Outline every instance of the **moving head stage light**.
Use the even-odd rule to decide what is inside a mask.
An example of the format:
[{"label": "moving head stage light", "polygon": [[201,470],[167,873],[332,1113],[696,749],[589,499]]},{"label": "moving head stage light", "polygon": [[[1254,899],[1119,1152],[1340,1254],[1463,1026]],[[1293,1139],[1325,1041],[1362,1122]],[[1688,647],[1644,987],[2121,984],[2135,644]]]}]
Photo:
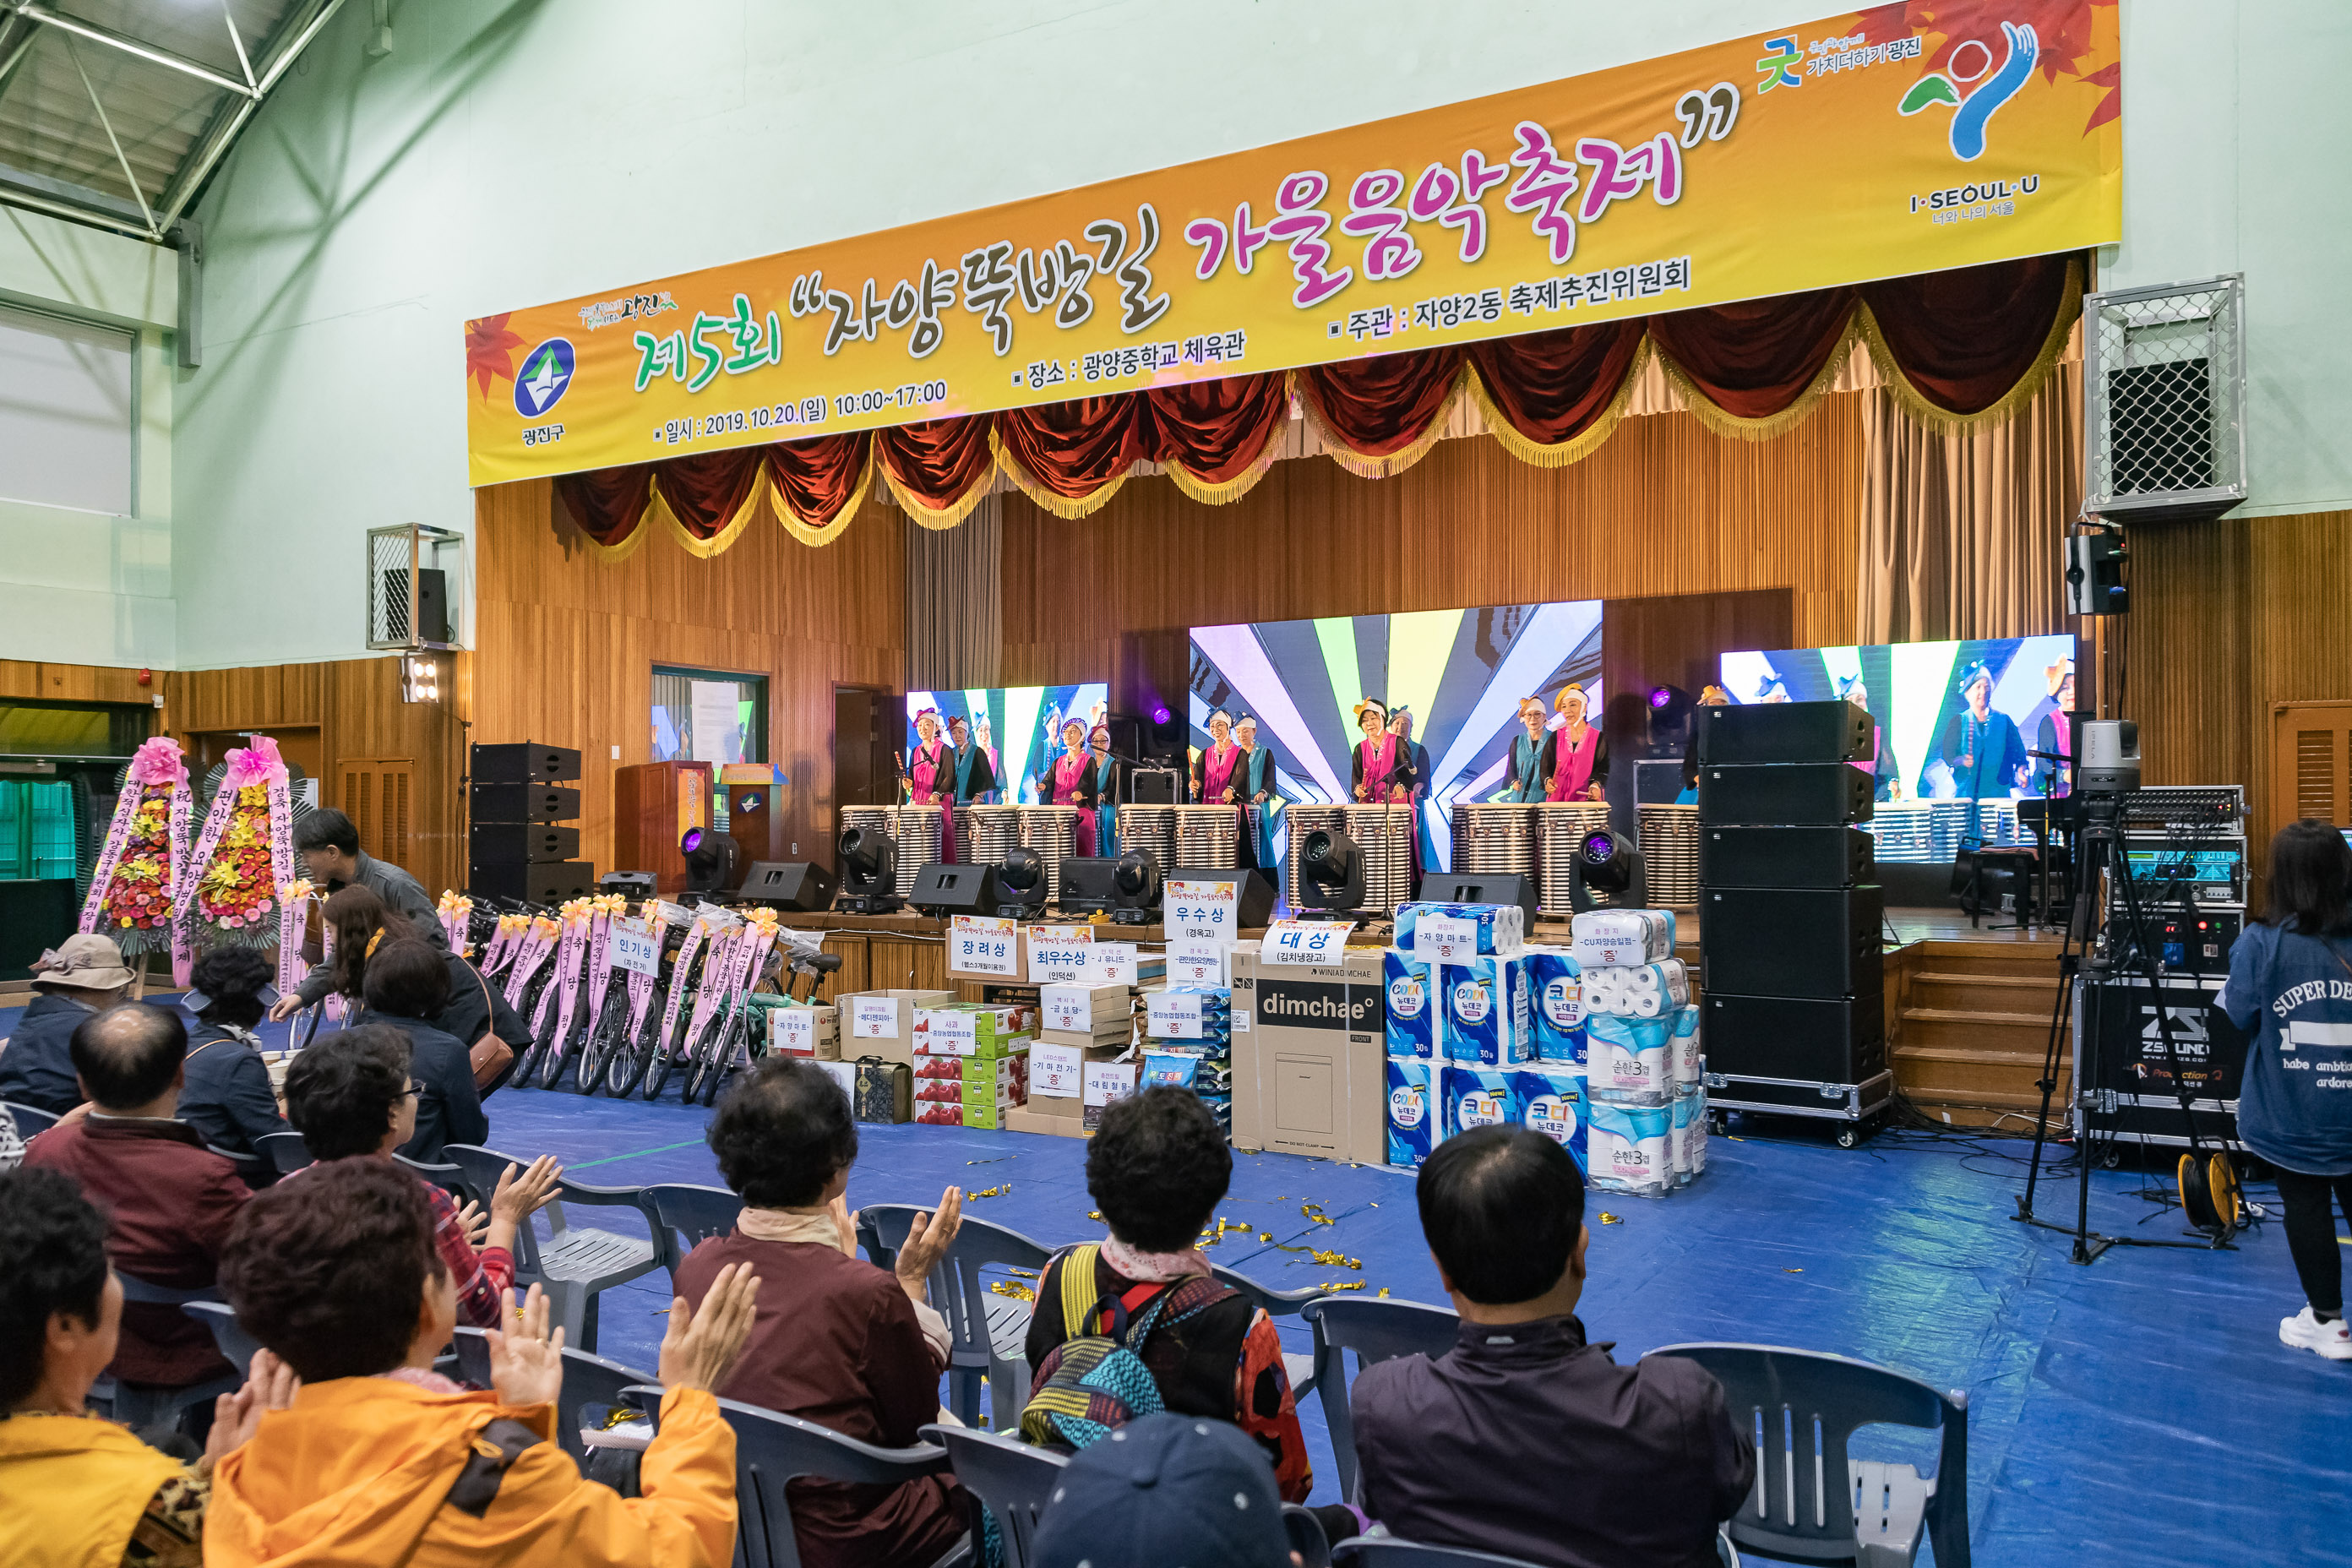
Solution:
[{"label": "moving head stage light", "polygon": [[1024,846],[1013,847],[997,865],[996,888],[999,901],[996,912],[1001,918],[1033,919],[1043,912],[1047,902],[1049,889],[1046,865],[1034,849]]},{"label": "moving head stage light", "polygon": [[1591,895],[1598,893],[1638,907],[1645,900],[1643,856],[1633,841],[1611,828],[1599,828],[1586,835],[1572,862],[1571,909],[1579,912],[1596,907]]},{"label": "moving head stage light", "polygon": [[1160,916],[1164,889],[1161,867],[1154,851],[1131,849],[1119,856],[1112,874],[1113,905],[1111,913],[1115,924],[1150,924]]},{"label": "moving head stage light", "polygon": [[1299,885],[1293,892],[1300,913],[1353,921],[1356,911],[1363,907],[1367,894],[1364,857],[1360,847],[1343,829],[1318,828],[1307,834],[1301,850]]},{"label": "moving head stage light", "polygon": [[903,905],[896,891],[898,846],[889,834],[868,826],[854,826],[842,833],[836,846],[842,879],[837,908],[845,913],[884,914],[897,912]]}]

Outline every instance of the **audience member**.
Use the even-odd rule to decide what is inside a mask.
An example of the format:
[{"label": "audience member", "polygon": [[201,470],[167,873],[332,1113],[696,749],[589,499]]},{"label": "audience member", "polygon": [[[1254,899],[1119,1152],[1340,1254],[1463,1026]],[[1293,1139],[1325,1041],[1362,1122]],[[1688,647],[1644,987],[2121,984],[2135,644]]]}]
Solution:
[{"label": "audience member", "polygon": [[[1107,1331],[1109,1310],[1090,1322],[1071,1323],[1065,1300],[1119,1299],[1131,1322],[1159,1301],[1159,1315],[1140,1344],[1129,1344],[1151,1372],[1166,1411],[1236,1424],[1266,1451],[1285,1500],[1304,1502],[1313,1481],[1276,1332],[1269,1318],[1241,1293],[1215,1280],[1196,1242],[1231,1184],[1232,1153],[1215,1117],[1192,1092],[1162,1085],[1108,1106],[1086,1156],[1087,1186],[1109,1230],[1109,1239],[1058,1253],[1043,1273],[1024,1350],[1036,1383],[1049,1374],[1048,1358],[1070,1337]],[[1089,1276],[1065,1286],[1064,1270],[1086,1268]]]},{"label": "audience member", "polygon": [[369,857],[362,848],[356,826],[343,811],[330,807],[316,810],[294,827],[294,847],[302,858],[310,879],[325,893],[332,894],[349,886],[364,887],[376,895],[386,909],[408,919],[419,928],[416,934],[433,945],[446,946],[446,936],[438,923],[436,905],[415,878],[404,868]]},{"label": "audience member", "polygon": [[1215,1565],[1219,1568],[1287,1568],[1294,1561],[1278,1494],[1264,1454],[1234,1426],[1221,1421],[1162,1413],[1141,1417],[1118,1429],[1119,1442],[1097,1442],[1075,1455],[1062,1473],[1040,1521],[1029,1557],[1033,1568],[1166,1568],[1177,1564]]},{"label": "audience member", "polygon": [[[174,1119],[187,1037],[178,1012],[141,1003],[124,1003],[86,1018],[71,1036],[70,1054],[82,1090],[94,1104],[87,1115],[65,1120],[27,1144],[25,1164],[63,1172],[109,1215],[108,1250],[115,1267],[139,1281],[184,1290],[215,1284],[217,1261],[231,1223],[251,1194],[228,1161],[208,1151],[197,1131]],[[178,1389],[231,1374],[207,1330],[172,1304],[133,1301],[123,1310],[121,1346],[110,1367],[119,1384],[116,1415],[141,1426]]]},{"label": "audience member", "polygon": [[509,1329],[488,1334],[494,1393],[468,1393],[432,1369],[456,1322],[455,1284],[433,1246],[431,1212],[416,1184],[384,1161],[345,1158],[259,1194],[238,1221],[224,1260],[224,1284],[240,1321],[303,1380],[290,1407],[264,1415],[253,1439],[219,1465],[205,1531],[206,1561],[214,1568],[301,1564],[464,1563],[470,1568],[659,1568],[724,1564],[733,1554],[737,1517],[734,1436],[709,1391],[727,1376],[751,1325],[759,1281],[742,1268],[727,1269],[712,1282],[700,1313],[675,1300],[657,1361],[665,1394],[635,1500],[584,1479],[572,1458],[549,1438],[562,1373],[560,1331],[549,1333],[547,1300],[535,1286]]},{"label": "audience member", "polygon": [[7,1561],[20,1568],[190,1568],[200,1563],[203,1520],[214,1465],[248,1437],[264,1409],[286,1409],[294,1393],[292,1375],[265,1351],[257,1357],[253,1379],[237,1394],[220,1396],[203,1457],[192,1466],[147,1445],[122,1426],[88,1414],[89,1387],[115,1356],[124,1303],[122,1288],[107,1263],[107,1220],[61,1172],[37,1169],[0,1174],[0,1510],[9,1544]]},{"label": "audience member", "polygon": [[405,938],[385,942],[370,960],[363,990],[371,1021],[394,1026],[408,1037],[412,1052],[410,1070],[418,1095],[415,1134],[397,1151],[404,1156],[425,1163],[440,1163],[446,1143],[482,1144],[489,1133],[466,1045],[428,1022],[443,1008],[447,994],[447,973],[441,952],[421,942]]},{"label": "audience member", "polygon": [[8,1038],[0,1044],[0,1099],[60,1115],[82,1102],[68,1049],[68,1040],[80,1023],[127,995],[134,977],[116,944],[105,936],[78,933],[33,964],[32,998]]},{"label": "audience member", "polygon": [[1454,1348],[1441,1357],[1405,1356],[1365,1367],[1350,1391],[1364,1510],[1398,1536],[1417,1542],[1494,1552],[1559,1568],[1685,1568],[1713,1562],[1714,1533],[1748,1495],[1756,1463],[1751,1438],[1731,1421],[1720,1384],[1696,1363],[1664,1356],[1618,1367],[1604,1345],[1590,1345],[1575,1310],[1585,1279],[1584,1181],[1571,1156],[1554,1141],[1528,1129],[1493,1127],[1465,1132],[1440,1144],[1418,1174],[1421,1226],[1463,1324]]},{"label": "audience member", "polygon": [[251,1031],[262,1020],[274,970],[257,949],[226,945],[209,950],[195,962],[192,976],[198,1026],[189,1032],[184,1086],[178,1103],[178,1118],[195,1129],[211,1146],[236,1154],[255,1154],[260,1137],[289,1130],[260,1054],[263,1042]]},{"label": "audience member", "polygon": [[[844,1194],[859,1141],[849,1101],[834,1080],[810,1062],[770,1055],[729,1088],[708,1133],[724,1180],[745,1202],[733,1233],[698,1244],[677,1268],[677,1289],[697,1302],[729,1268],[751,1268],[766,1281],[745,1357],[719,1390],[724,1396],[809,1419],[856,1439],[887,1447],[916,1444],[921,1426],[940,1419],[939,1380],[947,1364],[950,1338],[945,1320],[927,1303],[927,1278],[960,1227],[961,1189],[949,1186],[935,1216],[918,1216],[890,1273],[859,1258]],[[950,1477],[928,1477],[896,1485],[799,1481],[791,1489],[791,1504],[802,1560],[810,1568],[887,1568],[932,1563],[950,1550],[966,1529],[967,1498]]]},{"label": "audience member", "polygon": [[[295,993],[278,999],[268,1016],[281,1021],[334,994],[354,1006],[362,1004],[366,959],[383,942],[415,933],[415,923],[403,915],[388,912],[383,900],[367,887],[354,884],[327,899],[321,910],[336,938],[333,962],[313,969]],[[532,1043],[530,1027],[499,988],[488,984],[476,966],[459,952],[446,953],[449,994],[442,1012],[430,1021],[470,1047],[493,1032],[519,1055]]]},{"label": "audience member", "polygon": [[[325,1037],[296,1057],[287,1074],[288,1111],[316,1164],[309,1169],[348,1159],[373,1158],[389,1165],[391,1153],[414,1135],[418,1099],[411,1080],[409,1038],[391,1025],[376,1021]],[[499,1180],[484,1223],[471,1203],[461,1209],[441,1187],[418,1179],[433,1213],[435,1248],[455,1282],[460,1321],[474,1327],[500,1327],[500,1296],[513,1283],[515,1235],[530,1215],[553,1198],[561,1169],[552,1156],[542,1156],[523,1173],[509,1165]]]}]

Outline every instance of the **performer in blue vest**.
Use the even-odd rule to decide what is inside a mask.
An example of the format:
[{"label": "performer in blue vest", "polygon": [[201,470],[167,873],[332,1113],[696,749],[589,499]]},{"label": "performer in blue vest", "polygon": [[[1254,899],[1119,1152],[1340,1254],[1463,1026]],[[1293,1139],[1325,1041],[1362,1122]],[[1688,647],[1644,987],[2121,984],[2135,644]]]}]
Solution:
[{"label": "performer in blue vest", "polygon": [[1091,731],[1093,785],[1097,803],[1096,806],[1097,855],[1106,858],[1118,856],[1116,829],[1118,763],[1111,752],[1111,735],[1106,725],[1097,724]]},{"label": "performer in blue vest", "polygon": [[1522,698],[1517,712],[1525,732],[1512,739],[1510,766],[1505,787],[1494,799],[1499,803],[1538,804],[1548,798],[1556,765],[1554,748],[1545,743],[1547,716],[1542,702],[1531,696]]},{"label": "performer in blue vest", "polygon": [[972,743],[967,719],[958,715],[950,721],[950,734],[953,746],[953,805],[967,805],[984,800],[998,785],[988,752]]},{"label": "performer in blue vest", "polygon": [[1278,882],[1279,858],[1276,850],[1276,837],[1284,802],[1276,787],[1276,767],[1270,749],[1257,745],[1258,721],[1245,713],[1234,729],[1234,739],[1245,753],[1242,773],[1241,798],[1257,811],[1254,830],[1245,837],[1251,858],[1244,862],[1266,869]]}]

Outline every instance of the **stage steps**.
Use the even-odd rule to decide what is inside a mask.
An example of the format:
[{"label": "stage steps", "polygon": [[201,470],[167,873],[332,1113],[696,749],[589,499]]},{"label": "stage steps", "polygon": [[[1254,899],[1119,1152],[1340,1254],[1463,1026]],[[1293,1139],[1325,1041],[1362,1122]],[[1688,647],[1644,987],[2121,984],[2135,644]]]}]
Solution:
[{"label": "stage steps", "polygon": [[[2040,1103],[2039,1079],[2058,988],[2059,940],[2030,941],[2004,933],[2005,941],[1930,938],[1909,944],[1887,957],[1889,1052],[1900,1090],[1929,1119],[1959,1126],[1995,1127],[2024,1135]],[[2067,1053],[2062,1048],[2056,1115],[2068,1089]]]}]

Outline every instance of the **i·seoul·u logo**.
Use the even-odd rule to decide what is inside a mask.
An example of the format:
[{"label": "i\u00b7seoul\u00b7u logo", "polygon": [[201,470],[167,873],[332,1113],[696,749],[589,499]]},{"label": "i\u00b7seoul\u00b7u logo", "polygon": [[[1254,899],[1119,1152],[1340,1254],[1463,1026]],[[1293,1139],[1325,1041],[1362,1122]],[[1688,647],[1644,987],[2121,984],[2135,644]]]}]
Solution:
[{"label": "i\u00b7seoul\u00b7u logo", "polygon": [[1988,150],[1988,124],[1995,112],[2018,93],[2031,76],[2040,54],[2038,37],[2032,24],[2000,24],[2007,53],[1996,69],[1989,44],[1971,38],[1952,49],[1943,70],[1928,72],[1913,84],[1898,103],[1898,113],[1908,118],[1936,105],[1953,110],[1948,136],[1952,153],[1962,162],[1973,162]]},{"label": "i\u00b7seoul\u00b7u logo", "polygon": [[526,419],[538,419],[547,415],[562,397],[573,376],[576,362],[572,344],[566,339],[558,336],[542,342],[523,357],[521,371],[515,379],[513,398],[516,411]]}]

